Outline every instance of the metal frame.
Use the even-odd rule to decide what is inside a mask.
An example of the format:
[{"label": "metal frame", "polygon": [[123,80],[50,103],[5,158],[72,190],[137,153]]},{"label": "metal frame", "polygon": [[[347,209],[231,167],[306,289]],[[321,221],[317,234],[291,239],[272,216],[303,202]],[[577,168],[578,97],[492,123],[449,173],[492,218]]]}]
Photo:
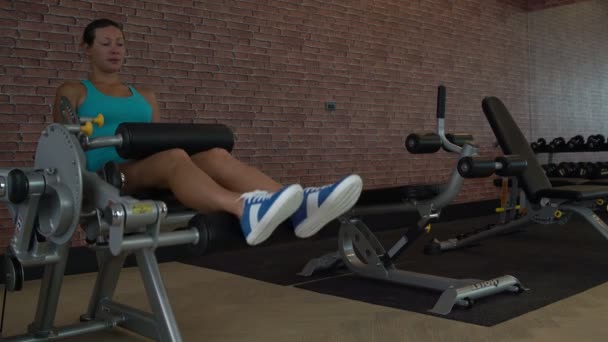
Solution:
[{"label": "metal frame", "polygon": [[[442,315],[449,314],[455,305],[470,306],[476,299],[503,292],[518,293],[526,289],[514,276],[506,275],[488,280],[470,279],[456,279],[400,270],[393,263],[419,236],[425,232],[430,223],[438,219],[442,209],[451,203],[459,193],[464,180],[455,166],[447,184],[439,194],[429,200],[405,199],[403,203],[353,208],[350,212],[340,218],[341,224],[338,240],[338,252],[329,253],[318,258],[311,259],[299,274],[309,276],[318,271],[330,269],[341,263],[347,266],[350,271],[359,276],[387,281],[403,285],[432,290],[441,292],[440,297],[430,312]],[[420,218],[415,226],[409,228],[387,252],[374,234],[360,218],[369,215],[386,214],[399,212],[417,212]],[[445,135],[445,88],[440,86],[438,91],[437,112],[437,132],[444,150],[460,154],[458,160],[477,155],[478,149],[468,142],[461,147],[450,142]]]},{"label": "metal frame", "polygon": [[[84,154],[77,137],[78,125],[51,124],[42,133],[38,146],[34,168],[18,169],[0,169],[0,200],[6,201],[15,222],[15,231],[6,254],[21,267],[45,266],[34,320],[27,328],[27,333],[0,339],[4,341],[47,341],[119,327],[159,341],[178,342],[182,340],[158,266],[154,250],[160,246],[199,243],[199,231],[195,228],[172,231],[175,227],[184,227],[196,213],[190,212],[169,215],[166,205],[160,201],[142,200],[120,195],[118,190],[84,168]],[[84,230],[90,246],[96,250],[99,267],[96,281],[86,313],[82,315],[80,323],[56,328],[54,322],[73,233],[78,225]],[[148,313],[116,302],[112,300],[125,259],[131,252],[135,255],[152,312]],[[19,273],[6,270],[11,274]]]},{"label": "metal frame", "polygon": [[503,220],[501,215],[500,223],[493,225],[487,229],[476,231],[466,235],[462,238],[452,238],[444,240],[433,239],[429,246],[429,250],[440,252],[457,249],[470,246],[488,238],[518,230],[522,228],[525,224],[533,223],[546,225],[551,224],[566,224],[573,214],[579,215],[601,234],[604,238],[608,239],[608,226],[601,217],[596,214],[597,209],[604,209],[604,207],[598,205],[597,200],[571,201],[560,199],[553,199],[545,198],[536,204],[531,203],[525,199],[525,194],[517,187],[517,182],[513,182],[510,197],[513,198],[514,194],[520,193],[523,197],[521,202],[526,204],[526,212],[523,217]]}]

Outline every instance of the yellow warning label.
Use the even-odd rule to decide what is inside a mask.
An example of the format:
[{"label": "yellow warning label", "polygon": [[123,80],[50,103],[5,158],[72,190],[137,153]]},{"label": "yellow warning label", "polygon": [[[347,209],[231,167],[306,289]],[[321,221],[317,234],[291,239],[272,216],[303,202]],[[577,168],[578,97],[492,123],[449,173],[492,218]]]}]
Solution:
[{"label": "yellow warning label", "polygon": [[153,211],[153,207],[151,204],[141,203],[137,203],[139,204],[134,204],[132,208],[132,213],[136,215],[139,215],[151,213]]}]

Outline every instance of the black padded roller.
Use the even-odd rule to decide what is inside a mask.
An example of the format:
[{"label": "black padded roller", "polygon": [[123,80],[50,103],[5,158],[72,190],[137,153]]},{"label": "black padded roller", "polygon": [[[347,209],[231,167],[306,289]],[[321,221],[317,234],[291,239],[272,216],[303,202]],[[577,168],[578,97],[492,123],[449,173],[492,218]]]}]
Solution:
[{"label": "black padded roller", "polygon": [[217,251],[227,251],[237,249],[241,249],[247,246],[238,219],[234,216],[224,212],[209,214],[200,214],[193,217],[189,222],[188,227],[195,228],[199,231],[199,240],[197,244],[188,246],[189,252],[194,255],[199,256],[205,255]]},{"label": "black padded roller", "polygon": [[527,165],[527,161],[516,155],[510,155],[506,156],[500,156],[495,159],[495,162],[500,164],[503,166],[498,170],[496,170],[496,174],[500,176],[516,176],[521,174],[526,169]]},{"label": "black padded roller", "polygon": [[424,135],[416,134],[410,134],[406,139],[405,145],[408,151],[413,154],[432,153],[438,152],[442,145],[441,140],[439,136],[435,134],[428,134]]},{"label": "black padded roller", "polygon": [[[199,256],[228,251],[239,250],[250,247],[247,243],[242,231],[239,219],[235,216],[225,212],[218,212],[206,214],[197,214],[190,220],[186,228],[196,228],[199,232],[199,242],[195,245],[188,245],[188,251],[190,255]],[[293,233],[293,225],[286,223],[282,223],[264,245],[271,245],[275,243],[282,243],[288,241],[292,241],[296,239]]]},{"label": "black padded roller", "polygon": [[123,123],[118,126],[116,134],[122,136],[123,140],[122,146],[117,147],[117,152],[122,158],[129,159],[140,159],[164,150],[179,148],[190,154],[207,150],[213,148],[222,148],[230,152],[234,144],[234,136],[232,130],[227,126],[220,124],[192,124],[170,123]]},{"label": "black padded roller", "polygon": [[464,157],[459,160],[458,164],[457,169],[460,175],[464,178],[478,178],[487,177],[491,175],[495,172],[496,162],[493,160],[487,160],[475,159],[471,157]]}]

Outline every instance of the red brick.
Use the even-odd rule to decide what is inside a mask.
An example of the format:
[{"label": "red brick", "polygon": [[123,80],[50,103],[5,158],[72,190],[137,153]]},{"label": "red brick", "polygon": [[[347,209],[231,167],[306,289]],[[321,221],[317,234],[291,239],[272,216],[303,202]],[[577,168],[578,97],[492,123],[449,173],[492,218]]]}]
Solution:
[{"label": "red brick", "polygon": [[36,4],[28,2],[20,1],[16,1],[14,5],[14,9],[18,12],[31,13],[39,13],[43,14],[49,12],[49,6],[44,4]]},{"label": "red brick", "polygon": [[532,10],[539,10],[544,9],[549,7],[553,7],[563,5],[573,4],[574,3],[584,1],[582,0],[528,0],[527,3],[527,9]]},{"label": "red brick", "polygon": [[[526,134],[567,134],[565,126],[574,127],[587,136],[593,129],[602,130],[605,98],[587,87],[606,75],[589,73],[585,66],[604,65],[607,55],[602,34],[596,30],[603,20],[592,13],[577,13],[593,6],[590,2],[555,8],[575,1],[562,0],[421,1],[330,2],[242,1],[238,2],[188,1],[157,2],[128,0],[110,3],[72,0],[61,0],[53,5],[43,2],[15,1],[15,9],[0,6],[0,124],[2,143],[20,141],[20,145],[0,147],[0,160],[20,165],[29,165],[38,136],[50,118],[50,108],[57,86],[67,79],[84,79],[89,67],[78,46],[83,27],[94,17],[107,16],[123,23],[129,43],[124,81],[156,90],[163,120],[177,122],[224,122],[234,128],[238,138],[235,155],[267,172],[278,180],[317,184],[333,181],[345,173],[360,172],[368,189],[407,184],[444,182],[451,172],[456,156],[442,152],[434,155],[410,155],[402,148],[407,133],[434,131],[436,86],[442,82],[448,86],[447,130],[473,132],[483,155],[499,154],[491,145],[495,140],[481,112],[480,99],[490,94],[503,98]],[[457,203],[496,198],[496,189],[486,179],[467,181]],[[579,78],[561,64],[568,60],[578,61]],[[336,100],[338,108],[334,113],[323,110],[325,101]],[[569,47],[568,41],[591,42],[578,49]],[[548,9],[563,12],[550,18]],[[543,74],[527,74],[538,67]],[[568,113],[568,108],[576,108],[580,113]],[[536,11],[524,13],[528,5]],[[0,220],[0,232],[6,223]]]}]

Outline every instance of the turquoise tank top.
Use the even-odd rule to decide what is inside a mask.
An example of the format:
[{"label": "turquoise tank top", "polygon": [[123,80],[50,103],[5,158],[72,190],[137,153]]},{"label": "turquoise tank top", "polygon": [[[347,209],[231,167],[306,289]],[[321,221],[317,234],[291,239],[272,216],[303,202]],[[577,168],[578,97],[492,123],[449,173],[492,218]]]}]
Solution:
[{"label": "turquoise tank top", "polygon": [[[87,93],[85,100],[78,108],[77,112],[79,117],[95,118],[100,112],[104,117],[105,124],[101,127],[94,126],[94,131],[90,139],[97,137],[108,136],[113,136],[119,124],[125,122],[152,122],[152,107],[142,95],[136,91],[134,87],[128,86],[132,94],[130,97],[118,97],[108,96],[98,91],[90,81],[82,79],[81,83],[86,87]],[[86,151],[86,168],[90,171],[97,171],[108,161],[124,162],[125,160],[118,155],[114,147],[106,147],[93,149]]]}]

